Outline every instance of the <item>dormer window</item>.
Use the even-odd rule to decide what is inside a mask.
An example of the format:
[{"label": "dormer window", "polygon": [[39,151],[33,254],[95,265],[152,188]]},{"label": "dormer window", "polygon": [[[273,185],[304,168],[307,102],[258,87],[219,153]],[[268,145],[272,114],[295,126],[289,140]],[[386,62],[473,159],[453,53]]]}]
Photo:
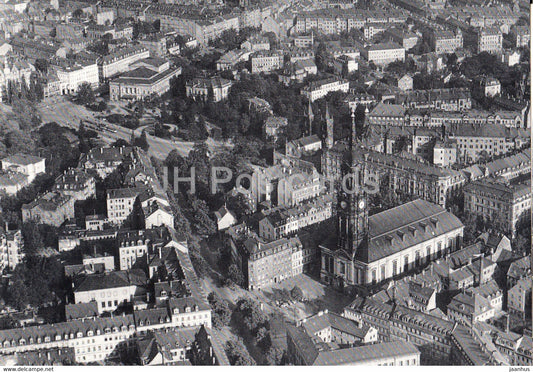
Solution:
[{"label": "dormer window", "polygon": [[45,344],[46,343],[51,341],[51,338],[48,336],[47,335],[44,339]]},{"label": "dormer window", "polygon": [[61,334],[60,336],[59,334],[55,336],[55,340],[58,341],[62,340],[61,339]]},{"label": "dormer window", "polygon": [[188,306],[185,307],[185,312],[191,312],[191,308]]},{"label": "dormer window", "polygon": [[77,332],[76,337],[78,338],[82,338],[83,337],[83,333],[81,332]]},{"label": "dormer window", "polygon": [[144,323],[141,319],[139,322],[139,326],[143,326],[144,324]]},{"label": "dormer window", "polygon": [[174,308],[173,311],[174,314],[179,314],[179,308]]},{"label": "dormer window", "polygon": [[87,331],[87,336],[90,337],[94,335],[94,332],[92,330],[88,330],[90,331]]}]

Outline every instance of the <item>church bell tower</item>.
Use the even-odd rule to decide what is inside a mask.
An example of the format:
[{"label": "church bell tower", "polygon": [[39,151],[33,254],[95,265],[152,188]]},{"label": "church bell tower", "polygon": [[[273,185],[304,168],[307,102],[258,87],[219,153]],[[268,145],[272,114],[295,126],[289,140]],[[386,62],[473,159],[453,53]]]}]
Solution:
[{"label": "church bell tower", "polygon": [[352,121],[348,155],[346,161],[342,166],[341,173],[343,177],[338,192],[337,218],[338,240],[338,248],[347,252],[353,259],[359,247],[368,234],[368,213],[367,198],[364,187],[364,162],[358,162],[354,155],[356,138],[355,115],[355,110],[352,110]]}]

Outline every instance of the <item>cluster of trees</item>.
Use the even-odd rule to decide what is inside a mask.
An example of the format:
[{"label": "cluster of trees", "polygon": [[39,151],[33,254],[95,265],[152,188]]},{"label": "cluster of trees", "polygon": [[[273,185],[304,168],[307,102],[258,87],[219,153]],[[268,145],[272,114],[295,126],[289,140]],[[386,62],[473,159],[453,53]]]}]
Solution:
[{"label": "cluster of trees", "polygon": [[225,351],[227,355],[231,365],[242,366],[247,366],[256,365],[256,363],[247,350],[241,337],[235,336],[234,335],[231,339],[226,342],[225,347]]},{"label": "cluster of trees", "polygon": [[520,82],[526,80],[529,75],[529,66],[526,70],[523,65],[517,65],[510,67],[501,62],[497,56],[490,54],[485,51],[474,56],[466,58],[460,65],[459,69],[467,78],[472,79],[481,75],[485,75],[494,77],[500,81],[502,88],[502,93],[507,93],[515,97],[519,97],[527,92],[522,92],[520,85]]},{"label": "cluster of trees", "polygon": [[226,326],[229,326],[231,319],[232,313],[227,300],[224,299],[218,296],[215,292],[211,292],[208,296],[208,300],[212,310],[212,323],[215,328],[220,329]]},{"label": "cluster of trees", "polygon": [[16,267],[10,280],[10,284],[7,288],[5,300],[7,304],[14,307],[19,310],[25,310],[28,306],[39,307],[55,303],[63,298],[66,292],[66,288],[64,288],[63,267],[58,258],[54,257],[43,257],[35,255],[30,255],[25,258],[24,262]]},{"label": "cluster of trees", "polygon": [[223,31],[220,37],[217,38],[210,41],[209,45],[216,48],[227,50],[231,50],[240,48],[241,44],[249,38],[253,34],[259,30],[254,28],[246,27],[248,28],[243,28],[238,31],[232,29]]}]

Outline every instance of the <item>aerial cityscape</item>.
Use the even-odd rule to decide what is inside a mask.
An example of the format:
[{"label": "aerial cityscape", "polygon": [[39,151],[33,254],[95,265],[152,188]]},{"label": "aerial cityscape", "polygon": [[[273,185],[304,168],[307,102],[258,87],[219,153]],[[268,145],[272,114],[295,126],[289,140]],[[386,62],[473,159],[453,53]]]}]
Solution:
[{"label": "aerial cityscape", "polygon": [[533,366],[532,311],[530,1],[520,0],[11,0],[0,3],[0,366],[247,366],[264,365],[287,366]]}]

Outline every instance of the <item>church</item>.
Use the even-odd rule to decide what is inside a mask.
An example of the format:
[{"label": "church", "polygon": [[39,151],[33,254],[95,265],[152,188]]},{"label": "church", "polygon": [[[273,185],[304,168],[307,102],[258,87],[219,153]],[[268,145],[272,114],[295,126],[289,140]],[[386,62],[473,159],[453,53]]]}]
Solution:
[{"label": "church", "polygon": [[[367,191],[364,181],[364,162],[358,163],[355,156],[351,155],[341,167],[342,175],[352,174],[348,179],[348,190],[356,189],[354,193],[340,190],[337,195],[337,216],[336,233],[320,245],[321,259],[321,280],[326,283],[341,287],[362,287],[379,283],[403,274],[461,248],[464,225],[457,217],[440,206],[424,200],[418,199],[368,217]],[[352,113],[352,126],[349,145],[353,151],[355,144],[355,119]],[[327,127],[333,126],[330,119]],[[325,142],[331,145],[331,138]],[[330,128],[328,137],[332,132]]]}]

